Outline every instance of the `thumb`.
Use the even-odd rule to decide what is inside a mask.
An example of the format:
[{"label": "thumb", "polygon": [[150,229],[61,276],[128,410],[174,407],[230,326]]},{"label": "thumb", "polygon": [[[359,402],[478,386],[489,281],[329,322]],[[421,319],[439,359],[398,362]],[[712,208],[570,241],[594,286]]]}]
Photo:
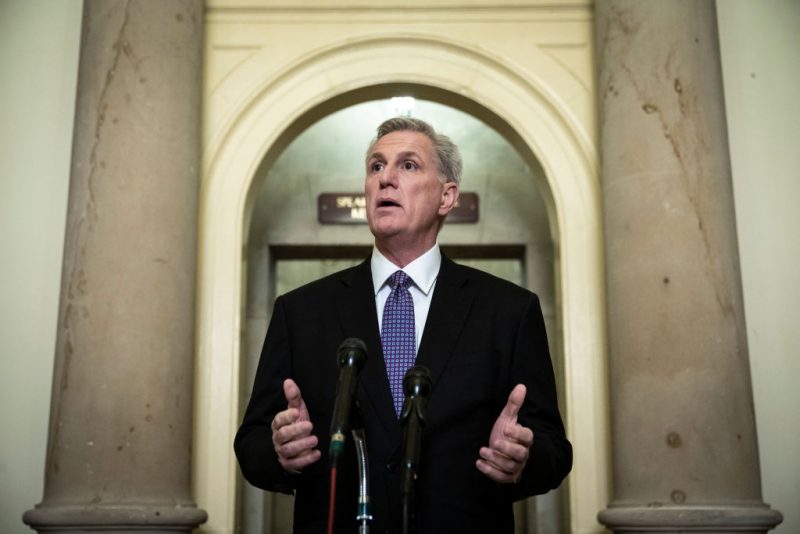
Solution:
[{"label": "thumb", "polygon": [[291,379],[286,379],[283,384],[284,394],[289,408],[294,408],[300,410],[304,407],[304,402],[299,388],[295,382]]},{"label": "thumb", "polygon": [[518,384],[512,391],[509,396],[501,415],[507,417],[507,418],[516,420],[519,411],[526,397],[526,386],[522,384]]}]

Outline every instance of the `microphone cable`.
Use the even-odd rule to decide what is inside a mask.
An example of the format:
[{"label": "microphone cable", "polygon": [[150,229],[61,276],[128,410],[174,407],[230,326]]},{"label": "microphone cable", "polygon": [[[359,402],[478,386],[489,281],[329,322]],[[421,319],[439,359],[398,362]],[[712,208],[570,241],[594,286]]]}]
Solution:
[{"label": "microphone cable", "polygon": [[334,528],[335,507],[336,489],[337,468],[336,464],[332,464],[330,474],[330,497],[327,530],[327,534],[333,534]]}]

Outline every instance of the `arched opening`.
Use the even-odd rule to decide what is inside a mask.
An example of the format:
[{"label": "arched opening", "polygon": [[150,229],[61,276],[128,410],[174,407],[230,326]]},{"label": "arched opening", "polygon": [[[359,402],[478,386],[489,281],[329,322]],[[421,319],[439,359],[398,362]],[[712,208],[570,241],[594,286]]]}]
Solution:
[{"label": "arched opening", "polygon": [[[274,297],[299,285],[358,262],[368,255],[373,238],[364,224],[321,224],[317,217],[317,198],[326,192],[359,193],[363,188],[363,155],[378,123],[394,115],[405,114],[423,118],[460,145],[465,166],[462,190],[474,194],[480,203],[478,220],[468,223],[446,223],[439,239],[445,254],[526,287],[540,294],[551,343],[551,349],[562,393],[564,377],[554,279],[557,229],[551,216],[552,199],[543,170],[537,158],[505,121],[474,101],[435,87],[407,84],[382,84],[342,94],[311,109],[291,125],[268,151],[252,182],[250,220],[246,222],[247,252],[245,319],[243,324],[241,408],[247,403]],[[244,483],[239,486],[238,530],[245,532],[291,532],[291,497],[263,493]],[[565,486],[557,492],[516,504],[518,532],[563,532],[569,530],[568,500]],[[413,98],[413,109],[393,110],[391,97]]]},{"label": "arched opening", "polygon": [[586,133],[566,104],[553,94],[546,81],[464,44],[435,37],[410,36],[405,34],[350,40],[309,53],[283,69],[278,76],[269,75],[269,51],[263,51],[240,63],[210,95],[214,128],[207,133],[201,200],[193,487],[197,503],[209,512],[209,522],[201,529],[208,532],[231,532],[235,525],[237,468],[231,445],[239,420],[239,402],[243,393],[241,363],[248,225],[257,189],[253,181],[296,136],[316,120],[351,103],[382,97],[373,92],[366,97],[358,91],[375,91],[391,80],[396,84],[384,88],[414,87],[420,96],[437,102],[436,92],[447,97],[446,104],[469,113],[502,134],[521,153],[535,153],[543,171],[551,198],[547,203],[554,246],[556,302],[562,331],[556,334],[562,346],[568,436],[577,445],[569,486],[570,525],[573,532],[600,532],[595,516],[608,500],[608,421],[605,372],[600,211],[595,156]]}]

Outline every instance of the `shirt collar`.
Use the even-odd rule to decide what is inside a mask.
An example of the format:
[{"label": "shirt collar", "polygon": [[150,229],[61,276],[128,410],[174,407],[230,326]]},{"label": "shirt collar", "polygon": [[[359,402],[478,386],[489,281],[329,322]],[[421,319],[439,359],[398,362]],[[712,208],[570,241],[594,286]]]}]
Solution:
[{"label": "shirt collar", "polygon": [[[412,279],[415,286],[427,296],[430,292],[437,278],[441,263],[441,252],[437,242],[431,249],[401,269]],[[391,275],[398,270],[397,266],[380,253],[374,245],[371,260],[371,270],[374,290],[376,295]]]}]

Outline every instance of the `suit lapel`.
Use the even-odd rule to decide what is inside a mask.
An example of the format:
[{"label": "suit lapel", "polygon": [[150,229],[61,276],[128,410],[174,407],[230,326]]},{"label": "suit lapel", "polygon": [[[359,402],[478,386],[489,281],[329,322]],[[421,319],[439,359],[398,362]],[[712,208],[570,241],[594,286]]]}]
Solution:
[{"label": "suit lapel", "polygon": [[[402,429],[394,411],[381,345],[369,258],[354,269],[344,272],[341,279],[344,288],[337,297],[337,307],[344,336],[361,338],[367,346],[368,357],[359,382],[360,396],[368,401],[393,443],[401,443]],[[441,265],[416,361],[430,370],[433,388],[451,356],[454,345],[461,332],[472,303],[472,294],[464,289],[469,279],[455,263],[443,256]]]},{"label": "suit lapel", "polygon": [[464,289],[469,278],[464,273],[454,262],[443,256],[442,263],[436,284],[418,353],[416,363],[428,367],[431,373],[432,382],[434,388],[438,378],[451,356],[454,345],[461,332],[472,303],[472,294]]},{"label": "suit lapel", "polygon": [[359,387],[386,430],[395,441],[399,441],[401,430],[393,406],[381,345],[375,303],[375,296],[370,267],[370,260],[368,259],[354,269],[343,273],[342,280],[344,288],[337,298],[337,307],[343,332],[346,337],[358,337],[364,341],[368,350],[367,360],[361,374]]}]

